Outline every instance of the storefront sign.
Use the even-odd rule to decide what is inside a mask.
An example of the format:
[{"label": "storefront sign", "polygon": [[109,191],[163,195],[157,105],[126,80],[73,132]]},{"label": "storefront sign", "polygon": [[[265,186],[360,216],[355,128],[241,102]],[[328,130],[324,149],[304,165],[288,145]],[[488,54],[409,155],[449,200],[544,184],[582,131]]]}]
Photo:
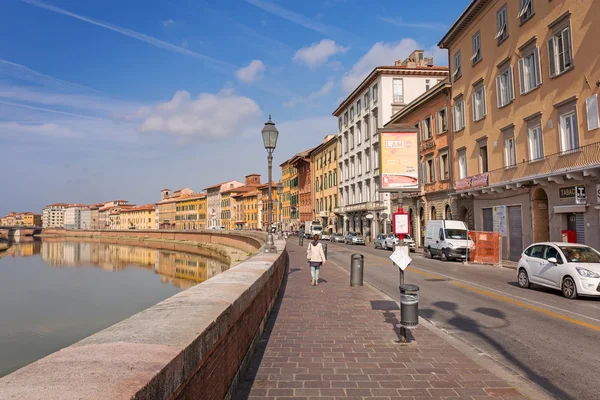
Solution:
[{"label": "storefront sign", "polygon": [[569,187],[564,187],[559,189],[559,197],[562,198],[568,198],[575,197],[576,188],[575,186],[571,186]]},{"label": "storefront sign", "polygon": [[575,203],[578,204],[586,204],[587,197],[586,199],[585,185],[576,187]]},{"label": "storefront sign", "polygon": [[499,232],[504,238],[506,235],[506,206],[493,206],[493,228],[494,232]]},{"label": "storefront sign", "polygon": [[586,197],[585,186],[571,186],[569,187],[564,187],[559,189],[559,198],[575,198],[575,204],[586,204]]},{"label": "storefront sign", "polygon": [[596,184],[596,196],[597,204],[600,204],[600,184]]},{"label": "storefront sign", "polygon": [[488,173],[481,174],[459,180],[455,182],[455,190],[461,191],[462,190],[472,189],[482,187],[488,186]]}]

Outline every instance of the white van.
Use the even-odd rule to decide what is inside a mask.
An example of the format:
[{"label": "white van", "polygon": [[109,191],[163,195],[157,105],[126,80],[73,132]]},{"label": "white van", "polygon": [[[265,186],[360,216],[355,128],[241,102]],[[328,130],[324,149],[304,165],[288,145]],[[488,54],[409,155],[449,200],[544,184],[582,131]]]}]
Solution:
[{"label": "white van", "polygon": [[223,226],[213,226],[209,227],[209,230],[225,230],[225,227]]},{"label": "white van", "polygon": [[467,260],[467,248],[469,247],[468,230],[466,224],[462,221],[444,220],[432,220],[428,222],[424,244],[424,246],[430,257],[439,256],[443,260],[456,259]]}]

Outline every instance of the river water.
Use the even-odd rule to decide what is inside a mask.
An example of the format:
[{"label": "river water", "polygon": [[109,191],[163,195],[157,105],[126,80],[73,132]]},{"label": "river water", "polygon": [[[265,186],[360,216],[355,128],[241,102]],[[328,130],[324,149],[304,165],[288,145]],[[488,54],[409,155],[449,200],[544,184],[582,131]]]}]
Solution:
[{"label": "river water", "polygon": [[52,238],[40,240],[27,238],[9,248],[6,252],[0,254],[0,377],[125,319],[179,292],[228,269],[229,265],[222,258],[201,256],[167,250],[97,242],[74,241]]}]

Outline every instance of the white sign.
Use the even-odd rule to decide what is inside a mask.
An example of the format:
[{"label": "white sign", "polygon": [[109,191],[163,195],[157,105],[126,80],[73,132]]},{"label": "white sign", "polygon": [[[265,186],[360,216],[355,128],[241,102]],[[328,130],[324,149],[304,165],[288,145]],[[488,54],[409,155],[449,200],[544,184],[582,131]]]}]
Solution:
[{"label": "white sign", "polygon": [[390,258],[403,272],[412,261],[412,259],[403,251],[401,247],[398,247],[390,256]]},{"label": "white sign", "polygon": [[600,204],[600,184],[596,184],[596,190],[597,200],[597,204]]},{"label": "white sign", "polygon": [[493,228],[494,232],[499,232],[504,237],[506,237],[506,206],[493,206]]},{"label": "white sign", "polygon": [[394,227],[395,231],[393,232],[396,234],[408,234],[409,232],[409,215],[407,214],[395,214]]},{"label": "white sign", "polygon": [[592,130],[600,128],[599,110],[598,105],[598,96],[595,94],[586,99],[587,118],[588,130]]},{"label": "white sign", "polygon": [[585,204],[586,202],[586,196],[585,187],[583,186],[577,186],[576,189],[576,194],[575,203],[578,204]]}]

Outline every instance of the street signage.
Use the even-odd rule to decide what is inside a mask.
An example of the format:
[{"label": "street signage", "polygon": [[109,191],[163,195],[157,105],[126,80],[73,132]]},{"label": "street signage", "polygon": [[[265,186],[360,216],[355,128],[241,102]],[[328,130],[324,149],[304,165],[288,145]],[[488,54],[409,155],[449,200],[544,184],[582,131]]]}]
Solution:
[{"label": "street signage", "polygon": [[405,235],[410,233],[410,225],[409,214],[405,213],[401,208],[396,213],[392,214],[392,229],[394,234],[399,235]]},{"label": "street signage", "polygon": [[575,201],[576,204],[585,204],[586,202],[586,197],[585,186],[577,186],[576,188]]},{"label": "street signage", "polygon": [[390,258],[403,272],[412,261],[412,259],[403,251],[401,247],[398,247],[390,256]]}]

